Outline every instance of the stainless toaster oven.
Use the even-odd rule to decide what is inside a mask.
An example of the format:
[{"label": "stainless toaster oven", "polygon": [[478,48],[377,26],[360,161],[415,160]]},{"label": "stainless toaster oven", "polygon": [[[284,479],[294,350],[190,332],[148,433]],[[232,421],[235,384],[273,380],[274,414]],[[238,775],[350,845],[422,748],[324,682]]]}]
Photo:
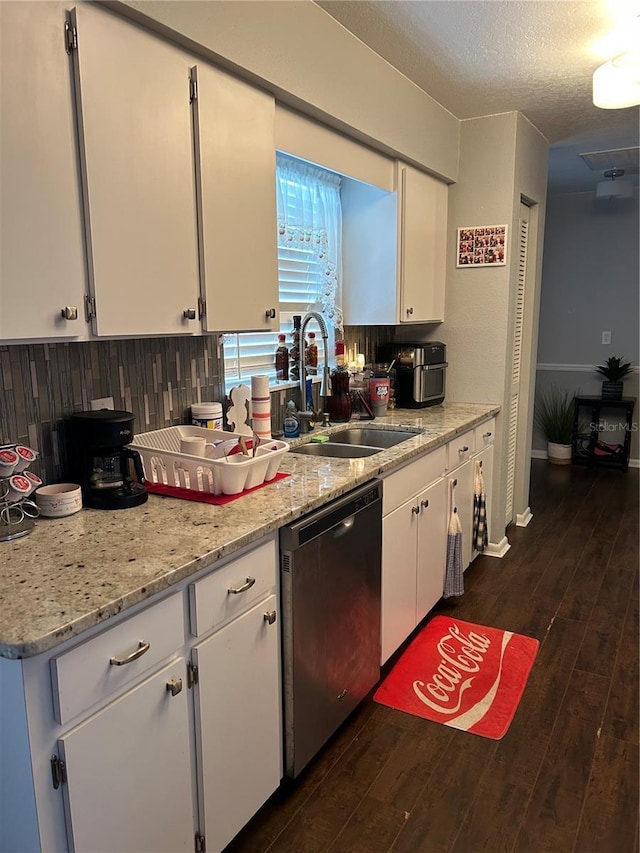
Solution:
[{"label": "stainless toaster oven", "polygon": [[437,405],[444,401],[446,386],[446,345],[441,342],[423,342],[421,343],[392,343],[381,346],[378,351],[378,361],[391,363],[395,358],[396,386],[396,396],[397,406],[401,408],[416,408]]}]

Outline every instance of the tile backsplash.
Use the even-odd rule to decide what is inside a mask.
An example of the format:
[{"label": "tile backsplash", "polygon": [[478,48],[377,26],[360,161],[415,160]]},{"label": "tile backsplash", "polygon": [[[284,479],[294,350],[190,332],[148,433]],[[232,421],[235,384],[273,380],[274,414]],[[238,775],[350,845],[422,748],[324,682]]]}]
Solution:
[{"label": "tile backsplash", "polygon": [[[144,432],[189,421],[189,406],[195,402],[225,400],[223,358],[217,334],[207,336],[151,338],[143,339],[0,346],[0,443],[24,443],[39,450],[41,457],[32,469],[48,483],[58,481],[65,476],[64,420],[70,413],[89,409],[91,400],[112,396],[115,408],[135,414],[135,432]],[[367,361],[373,361],[377,344],[393,339],[393,327],[371,327],[354,326],[344,328],[348,358],[364,352]],[[285,394],[279,391],[282,401],[274,399],[272,424],[275,430],[279,427]]]},{"label": "tile backsplash", "polygon": [[132,412],[135,416],[135,432],[143,432],[188,421],[188,409],[192,402],[219,400],[224,398],[222,355],[216,334],[202,337],[122,340],[2,346],[0,350],[0,443],[21,442],[40,451],[39,465],[32,468],[48,483],[64,478],[65,456],[63,433],[64,419],[73,412],[89,409],[91,400],[112,396],[115,408]]}]

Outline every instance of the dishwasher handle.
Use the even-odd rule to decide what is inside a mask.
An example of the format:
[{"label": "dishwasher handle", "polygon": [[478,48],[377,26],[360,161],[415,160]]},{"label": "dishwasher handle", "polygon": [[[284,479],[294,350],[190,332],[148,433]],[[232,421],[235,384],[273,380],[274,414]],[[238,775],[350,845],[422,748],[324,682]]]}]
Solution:
[{"label": "dishwasher handle", "polygon": [[350,516],[339,523],[333,530],[332,535],[334,539],[337,539],[348,533],[354,526],[355,522],[355,513]]}]

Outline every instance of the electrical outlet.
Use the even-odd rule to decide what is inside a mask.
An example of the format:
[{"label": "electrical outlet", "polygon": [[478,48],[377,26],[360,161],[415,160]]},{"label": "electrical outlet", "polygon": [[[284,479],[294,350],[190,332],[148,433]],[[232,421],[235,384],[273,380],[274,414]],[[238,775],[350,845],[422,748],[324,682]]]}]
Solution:
[{"label": "electrical outlet", "polygon": [[611,332],[609,331],[603,331],[602,334],[602,344],[605,345],[610,345],[611,343]]},{"label": "electrical outlet", "polygon": [[114,410],[114,402],[113,397],[107,397],[103,398],[98,398],[90,401],[90,411],[96,411],[105,409]]}]

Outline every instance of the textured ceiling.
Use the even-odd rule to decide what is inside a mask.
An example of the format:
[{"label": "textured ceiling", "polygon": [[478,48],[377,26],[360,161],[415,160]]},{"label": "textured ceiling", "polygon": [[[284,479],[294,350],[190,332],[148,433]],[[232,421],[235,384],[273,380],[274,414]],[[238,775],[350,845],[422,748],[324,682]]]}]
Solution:
[{"label": "textured ceiling", "polygon": [[640,11],[640,0],[467,0],[316,0],[318,5],[460,119],[519,109],[544,135],[552,145],[550,157],[550,190],[557,192],[590,190],[602,176],[591,171],[579,156],[581,152],[622,148],[639,145],[639,109],[603,110],[592,106],[591,85],[593,70],[604,61],[634,43],[631,35],[634,18]]}]

